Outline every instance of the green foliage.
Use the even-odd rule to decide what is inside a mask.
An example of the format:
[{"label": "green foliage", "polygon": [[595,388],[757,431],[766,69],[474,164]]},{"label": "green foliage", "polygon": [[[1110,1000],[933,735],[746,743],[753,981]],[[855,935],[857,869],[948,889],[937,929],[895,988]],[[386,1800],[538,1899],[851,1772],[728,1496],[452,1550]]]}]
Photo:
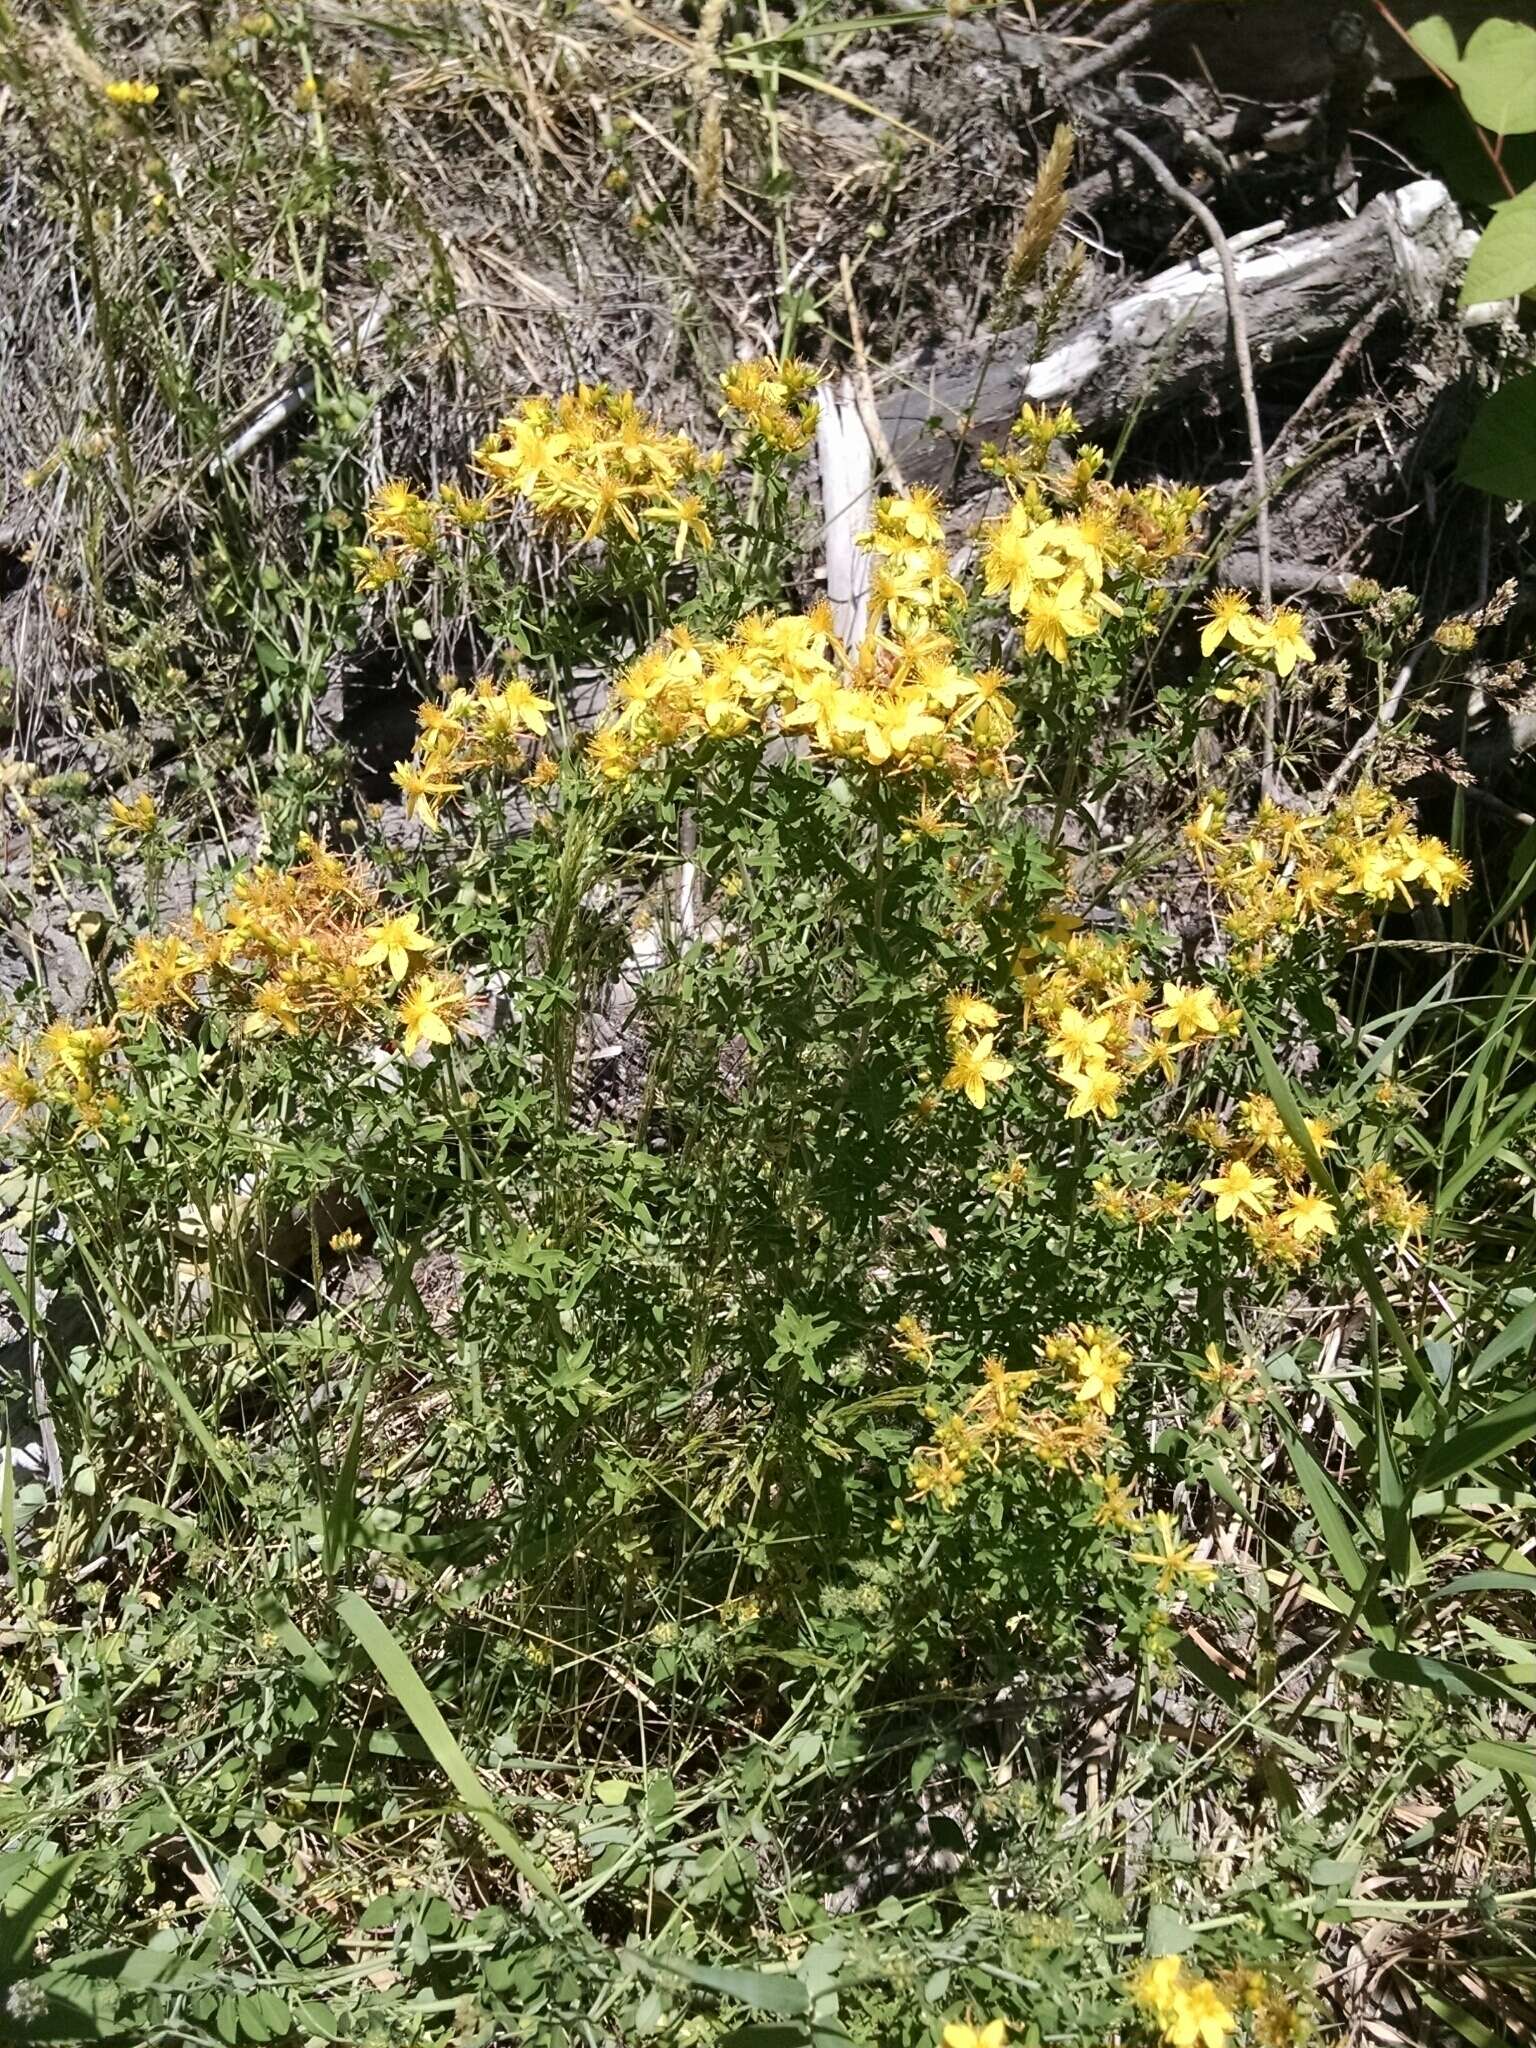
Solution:
[{"label": "green foliage", "polygon": [[[1061,416],[1028,414],[992,466],[1003,510],[973,536],[916,492],[880,504],[875,629],[834,646],[806,560],[807,496],[781,362],[740,365],[728,450],[695,465],[623,415],[625,496],[609,492],[610,393],[579,462],[541,409],[528,474],[467,488],[364,487],[365,407],[322,316],[309,248],[271,289],[287,357],[315,366],[290,520],[240,493],[204,510],[195,560],[109,581],[103,686],[181,748],[170,804],[97,816],[80,788],[22,776],[6,792],[29,848],[102,896],[104,945],[77,1017],[21,991],[0,1082],[10,1124],[2,1282],[26,1334],[2,1365],[17,1429],[47,1396],[61,1472],[0,1460],[0,2033],[27,2041],[706,2048],[965,2047],[1118,2041],[1279,2048],[1329,2024],[1329,1986],[1367,1928],[1391,1996],[1498,2039],[1528,1984],[1536,1575],[1529,1564],[1536,981],[1529,938],[1536,846],[1476,835],[1459,802],[1431,822],[1372,785],[1322,797],[1348,738],[1336,706],[1382,701],[1411,652],[1428,702],[1483,675],[1496,606],[1427,637],[1413,596],[1361,586],[1328,622],[1222,595],[1190,630],[1195,494],[1118,487]],[[244,44],[200,94],[258,160],[283,163],[263,247],[345,230],[377,164],[277,111]],[[360,802],[345,759],[307,744],[323,682],[359,646],[418,712],[422,737],[399,779],[439,776],[434,830]],[[261,857],[201,860],[194,915],[160,903],[208,759],[248,768]],[[778,90],[809,21],[738,50],[735,72]],[[60,452],[73,490],[138,489],[110,444]],[[1293,805],[1254,787],[1264,714],[1273,713]],[[305,61],[300,9],[239,33]],[[104,179],[86,124],[60,131],[73,176]],[[214,423],[184,382],[174,406],[198,455]],[[753,612],[792,628],[756,668]],[[592,678],[619,690],[590,731]]]},{"label": "green foliage", "polygon": [[[1472,252],[1460,294],[1463,307],[1519,297],[1536,287],[1536,184],[1516,193],[1501,163],[1503,137],[1536,133],[1536,27],[1498,17],[1480,23],[1459,53],[1454,31],[1442,16],[1430,16],[1410,30],[1410,39],[1425,59],[1457,89],[1469,119],[1497,139],[1482,145],[1507,197],[1493,206],[1492,217]],[[1463,480],[1491,494],[1521,500],[1536,496],[1536,379],[1520,376],[1486,400],[1465,443],[1458,472]]]},{"label": "green foliage", "polygon": [[1410,38],[1427,61],[1453,81],[1473,121],[1496,136],[1536,132],[1536,29],[1529,24],[1495,16],[1478,24],[1459,53],[1454,31],[1443,16],[1430,16],[1413,26]]},{"label": "green foliage", "polygon": [[1488,397],[1470,428],[1459,459],[1458,474],[1474,486],[1514,500],[1527,500],[1536,495],[1536,371],[1513,379]]}]

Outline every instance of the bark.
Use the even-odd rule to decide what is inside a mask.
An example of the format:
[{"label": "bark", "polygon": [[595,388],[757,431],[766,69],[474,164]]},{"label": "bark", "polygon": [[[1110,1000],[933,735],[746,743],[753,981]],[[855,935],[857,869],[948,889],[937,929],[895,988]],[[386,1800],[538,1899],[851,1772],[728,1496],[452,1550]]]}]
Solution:
[{"label": "bark", "polygon": [[[1039,361],[1030,363],[1031,330],[1020,328],[977,338],[893,373],[901,385],[880,405],[880,417],[896,459],[909,480],[944,484],[953,471],[957,441],[1001,440],[1024,402],[1053,406],[1069,401],[1085,429],[1098,434],[1138,414],[1212,391],[1236,404],[1239,395],[1227,304],[1214,251],[1168,270],[1100,312]],[[1431,318],[1460,255],[1462,220],[1444,185],[1426,178],[1376,199],[1353,220],[1274,239],[1233,243],[1258,380],[1268,365],[1341,341],[1369,309],[1388,297],[1418,319]]]}]

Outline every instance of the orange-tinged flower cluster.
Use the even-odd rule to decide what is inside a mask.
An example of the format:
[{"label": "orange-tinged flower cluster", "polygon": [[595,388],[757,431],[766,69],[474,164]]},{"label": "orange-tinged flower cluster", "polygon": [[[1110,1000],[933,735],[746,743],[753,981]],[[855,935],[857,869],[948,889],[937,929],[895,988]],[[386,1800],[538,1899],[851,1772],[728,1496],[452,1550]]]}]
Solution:
[{"label": "orange-tinged flower cluster", "polygon": [[1174,1222],[1184,1213],[1193,1190],[1188,1183],[1168,1182],[1146,1187],[1131,1186],[1103,1176],[1093,1184],[1094,1207],[1111,1224],[1141,1230]]},{"label": "orange-tinged flower cluster", "polygon": [[373,592],[404,580],[416,566],[437,556],[455,535],[477,531],[491,521],[501,508],[495,496],[470,497],[452,483],[444,484],[432,498],[426,497],[407,481],[392,478],[371,494],[366,513],[367,543],[351,550],[356,581],[363,592]]},{"label": "orange-tinged flower cluster", "polygon": [[1113,1416],[1117,1403],[1117,1392],[1133,1357],[1126,1342],[1106,1326],[1072,1323],[1046,1337],[1039,1348],[1043,1364],[1069,1375],[1071,1400],[1080,1407],[1099,1408],[1106,1417]]},{"label": "orange-tinged flower cluster", "polygon": [[720,470],[722,457],[703,454],[685,434],[665,431],[642,410],[633,396],[597,383],[557,397],[528,396],[476,450],[475,463],[501,497],[524,501],[544,523],[582,542],[618,532],[637,540],[648,526],[675,528],[675,552],[680,556],[690,542],[703,550],[711,544],[697,487]]},{"label": "orange-tinged flower cluster", "polygon": [[1234,1016],[1215,991],[1205,985],[1163,981],[1159,989],[1140,973],[1132,940],[1077,931],[1054,943],[1034,967],[1024,960],[1020,981],[1028,1014],[1046,1033],[1045,1057],[1060,1082],[1072,1092],[1066,1111],[1068,1118],[1106,1120],[1118,1115],[1123,1090],[1153,1066],[1172,1084],[1178,1077],[1179,1061],[1195,1049],[1231,1031]]},{"label": "orange-tinged flower cluster", "polygon": [[1377,1161],[1364,1168],[1353,1185],[1353,1191],[1370,1223],[1391,1233],[1401,1247],[1421,1235],[1429,1220],[1429,1205],[1413,1194],[1401,1176],[1387,1162]]},{"label": "orange-tinged flower cluster", "polygon": [[1134,491],[1109,484],[1100,474],[1104,452],[1087,444],[1070,464],[1058,468],[1051,460],[1054,443],[1077,432],[1069,408],[1050,414],[1026,405],[1012,431],[1017,448],[1004,455],[984,450],[984,464],[1005,481],[1014,499],[1006,512],[982,531],[982,568],[987,595],[1005,594],[1011,611],[1021,620],[1024,648],[1066,664],[1073,641],[1095,638],[1123,609],[1109,587],[1125,578],[1148,579],[1188,547],[1201,500],[1199,492],[1150,486]]},{"label": "orange-tinged flower cluster", "polygon": [[419,736],[410,761],[397,763],[392,777],[404,796],[407,816],[435,830],[443,806],[459,796],[476,778],[517,776],[527,767],[537,742],[547,737],[552,701],[539,695],[525,678],[515,675],[501,684],[484,675],[469,686],[452,686],[450,678],[441,702],[424,704],[418,710]]},{"label": "orange-tinged flower cluster", "polygon": [[1042,1367],[1010,1371],[999,1356],[982,1359],[982,1384],[957,1410],[937,1422],[932,1441],[915,1452],[909,1472],[916,1497],[932,1497],[943,1510],[952,1507],[976,1469],[998,1470],[1006,1455],[1019,1452],[1056,1471],[1098,1470],[1111,1444],[1109,1422],[1115,1411],[1117,1391],[1132,1358],[1128,1345],[1113,1332],[1100,1326],[1072,1324],[1044,1339],[1039,1350]]},{"label": "orange-tinged flower cluster", "polygon": [[1013,1452],[1021,1452],[1056,1470],[1097,1467],[1110,1441],[1110,1426],[1100,1407],[1054,1407],[1049,1403],[1027,1406],[1024,1397],[1040,1377],[1037,1371],[1011,1372],[1001,1358],[982,1358],[980,1387],[963,1406],[937,1423],[934,1438],[911,1457],[911,1488],[918,1499],[932,1498],[938,1507],[951,1508],[979,1467],[995,1472]]},{"label": "orange-tinged flower cluster", "polygon": [[1178,1955],[1166,1955],[1147,1964],[1137,1976],[1133,1989],[1137,2003],[1153,2017],[1168,2048],[1222,2048],[1238,2030],[1238,2018],[1211,1981],[1194,1972]]},{"label": "orange-tinged flower cluster", "polygon": [[121,1103],[108,1083],[108,1061],[118,1041],[115,1027],[79,1023],[57,1017],[34,1040],[21,1039],[0,1063],[0,1128],[8,1129],[27,1118],[31,1112],[52,1107],[65,1109],[84,1130],[99,1130]]},{"label": "orange-tinged flower cluster", "polygon": [[1470,869],[1437,838],[1418,834],[1407,809],[1374,785],[1364,784],[1330,811],[1308,816],[1265,799],[1248,827],[1229,825],[1222,798],[1210,796],[1183,831],[1224,907],[1224,926],[1244,949],[1244,964],[1256,972],[1272,951],[1302,930],[1338,926],[1351,936],[1368,934],[1375,914],[1392,907],[1408,907],[1427,897],[1444,905],[1470,883]]},{"label": "orange-tinged flower cluster", "polygon": [[750,438],[774,453],[792,455],[804,450],[815,434],[820,409],[814,396],[822,374],[813,366],[795,357],[756,358],[734,364],[722,377],[721,386],[728,417],[734,415]]},{"label": "orange-tinged flower cluster", "polygon": [[[1316,1259],[1327,1239],[1337,1234],[1337,1215],[1332,1201],[1311,1182],[1304,1153],[1289,1134],[1277,1106],[1266,1095],[1250,1094],[1238,1106],[1229,1131],[1208,1119],[1198,1119],[1198,1134],[1212,1141],[1220,1156],[1214,1172],[1199,1183],[1201,1192],[1210,1196],[1217,1221],[1241,1227],[1257,1255],[1267,1263],[1297,1269]],[[1319,1118],[1306,1119],[1306,1131],[1319,1158],[1337,1148],[1329,1123]]]},{"label": "orange-tinged flower cluster", "polygon": [[470,1020],[472,1001],[461,978],[431,968],[442,947],[421,930],[418,913],[391,911],[366,870],[311,842],[299,864],[283,872],[263,867],[236,882],[218,926],[210,927],[198,912],[168,933],[141,937],[116,980],[120,1012],[130,1019],[186,1029],[198,1015],[216,1008],[233,1011],[247,1037],[281,1035],[342,1043],[399,1036],[407,1057],[446,1042]]},{"label": "orange-tinged flower cluster", "polygon": [[1003,753],[1014,732],[1013,710],[998,674],[967,669],[955,644],[939,631],[918,629],[898,636],[872,632],[854,654],[836,637],[827,607],[807,615],[750,614],[729,639],[700,639],[677,627],[619,674],[611,713],[589,742],[588,758],[596,774],[609,781],[623,781],[643,762],[675,746],[751,734],[801,736],[813,754],[891,772],[937,773],[961,784],[1001,772]]}]

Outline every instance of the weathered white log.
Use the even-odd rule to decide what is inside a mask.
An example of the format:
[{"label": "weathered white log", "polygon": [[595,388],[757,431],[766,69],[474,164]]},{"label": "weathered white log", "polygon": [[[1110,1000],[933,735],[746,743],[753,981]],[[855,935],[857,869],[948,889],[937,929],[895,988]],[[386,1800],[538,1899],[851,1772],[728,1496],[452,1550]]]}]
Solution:
[{"label": "weathered white log", "polygon": [[[1028,361],[1030,330],[1022,328],[979,338],[892,372],[902,386],[881,403],[880,418],[897,460],[909,479],[942,483],[953,468],[956,440],[1000,439],[1024,402],[1053,406],[1069,401],[1084,427],[1096,430],[1204,391],[1238,397],[1227,304],[1214,252],[1203,252],[1107,307],[1036,364]],[[1355,219],[1247,247],[1235,259],[1258,376],[1267,364],[1320,348],[1346,334],[1370,307],[1390,297],[1417,318],[1431,316],[1457,263],[1462,220],[1444,185],[1422,179],[1376,199]]]},{"label": "weathered white log", "polygon": [[869,555],[857,546],[857,537],[871,525],[873,502],[873,451],[848,378],[822,394],[817,427],[817,448],[822,502],[826,587],[837,632],[847,647],[861,642],[867,622],[871,564]]}]

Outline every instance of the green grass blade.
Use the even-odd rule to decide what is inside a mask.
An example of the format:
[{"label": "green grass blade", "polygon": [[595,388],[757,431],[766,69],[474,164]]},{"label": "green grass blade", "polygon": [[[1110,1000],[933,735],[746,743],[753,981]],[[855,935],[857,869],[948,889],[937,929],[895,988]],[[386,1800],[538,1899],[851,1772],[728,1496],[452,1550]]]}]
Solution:
[{"label": "green grass blade", "polygon": [[1536,1433],[1536,1388],[1451,1430],[1427,1455],[1416,1481],[1421,1488],[1435,1488],[1464,1473],[1480,1468],[1501,1456]]},{"label": "green grass blade", "polygon": [[450,1730],[435,1700],[391,1630],[362,1594],[348,1593],[338,1603],[338,1616],[363,1647],[385,1683],[453,1787],[464,1807],[488,1838],[538,1894],[551,1902],[562,1903],[551,1877],[497,1812],[492,1796]]}]

